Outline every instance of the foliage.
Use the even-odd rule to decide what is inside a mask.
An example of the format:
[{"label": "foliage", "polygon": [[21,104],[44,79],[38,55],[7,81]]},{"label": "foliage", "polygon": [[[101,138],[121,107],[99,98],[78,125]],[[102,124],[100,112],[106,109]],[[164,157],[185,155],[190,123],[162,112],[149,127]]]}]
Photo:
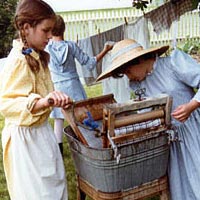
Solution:
[{"label": "foliage", "polygon": [[0,41],[0,58],[6,57],[8,54],[11,48],[12,41],[14,37],[15,33],[15,29],[13,25],[13,17],[14,15],[17,2],[17,0],[0,0],[0,36],[1,34]]},{"label": "foliage", "polygon": [[147,9],[147,5],[150,3],[152,3],[152,0],[146,1],[148,0],[133,0],[132,4],[134,8],[135,7],[137,9],[141,9],[143,12],[146,7]]},{"label": "foliage", "polygon": [[[132,0],[132,6],[136,8],[137,9],[141,9],[144,13],[144,9],[147,8],[148,5],[152,3],[158,1],[156,0],[152,1],[154,0]],[[180,0],[163,0],[163,3],[171,1],[170,2],[173,4],[178,4]],[[196,8],[198,3],[198,1],[196,0],[196,2],[194,2],[194,8]],[[200,7],[199,8],[200,10]]]},{"label": "foliage", "polygon": [[191,54],[195,55],[194,54],[200,55],[200,41],[198,40],[192,40],[188,39],[187,42],[186,42],[181,46],[178,48],[181,49],[186,53]]}]

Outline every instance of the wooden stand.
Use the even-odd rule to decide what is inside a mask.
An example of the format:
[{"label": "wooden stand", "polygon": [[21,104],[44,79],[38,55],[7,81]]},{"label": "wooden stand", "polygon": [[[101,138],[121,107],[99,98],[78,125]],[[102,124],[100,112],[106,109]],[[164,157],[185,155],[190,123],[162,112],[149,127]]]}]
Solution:
[{"label": "wooden stand", "polygon": [[77,200],[85,200],[87,194],[89,196],[94,200],[141,200],[149,197],[153,197],[159,195],[160,199],[161,200],[169,200],[168,189],[168,182],[167,175],[163,177],[136,187],[132,189],[126,191],[111,193],[102,192],[97,190],[91,185],[90,184],[79,177],[77,177],[77,184],[78,182],[77,189]]}]

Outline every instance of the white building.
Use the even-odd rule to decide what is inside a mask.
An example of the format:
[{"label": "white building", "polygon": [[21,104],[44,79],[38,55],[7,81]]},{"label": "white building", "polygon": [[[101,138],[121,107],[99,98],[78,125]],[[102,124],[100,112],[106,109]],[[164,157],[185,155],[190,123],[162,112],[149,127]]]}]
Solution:
[{"label": "white building", "polygon": [[46,2],[50,5],[51,5],[53,9],[57,12],[77,11],[80,10],[93,10],[100,9],[113,8],[117,8],[122,7],[120,8],[127,7],[131,7],[132,5],[132,0],[98,0],[100,1],[92,0],[72,0],[74,1],[66,0],[43,0]]}]

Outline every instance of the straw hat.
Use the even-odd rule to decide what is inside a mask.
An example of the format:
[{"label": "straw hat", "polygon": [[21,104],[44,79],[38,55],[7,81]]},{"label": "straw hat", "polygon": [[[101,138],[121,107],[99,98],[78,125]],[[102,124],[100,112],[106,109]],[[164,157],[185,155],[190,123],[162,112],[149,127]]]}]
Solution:
[{"label": "straw hat", "polygon": [[146,54],[153,53],[158,55],[159,56],[168,50],[169,46],[163,46],[146,49],[142,49],[144,48],[138,43],[134,40],[130,39],[125,39],[116,43],[111,51],[111,66],[105,70],[105,71],[100,74],[96,81],[99,81],[108,77],[111,76],[112,72],[117,69],[124,64],[128,62]]}]

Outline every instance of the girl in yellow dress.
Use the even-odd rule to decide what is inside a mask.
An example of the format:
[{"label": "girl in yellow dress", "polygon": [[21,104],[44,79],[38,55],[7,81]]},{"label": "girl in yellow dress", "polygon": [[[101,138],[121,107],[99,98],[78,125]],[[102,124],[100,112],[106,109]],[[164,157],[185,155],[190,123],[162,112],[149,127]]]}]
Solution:
[{"label": "girl in yellow dress", "polygon": [[[51,111],[51,106],[64,108],[70,105],[71,100],[68,96],[61,92],[53,90],[53,85],[50,77],[50,73],[48,68],[49,56],[44,49],[52,35],[51,32],[53,28],[55,20],[55,14],[52,8],[47,4],[41,0],[21,0],[17,6],[15,18],[15,24],[21,39],[13,41],[13,47],[8,57],[3,70],[2,69],[0,80],[0,111],[5,119],[5,125],[2,132],[3,160],[7,184],[11,200],[67,200],[67,191],[64,167],[63,162],[55,136],[51,127],[48,122],[48,118]],[[53,100],[53,104],[48,103],[50,98]]]}]

